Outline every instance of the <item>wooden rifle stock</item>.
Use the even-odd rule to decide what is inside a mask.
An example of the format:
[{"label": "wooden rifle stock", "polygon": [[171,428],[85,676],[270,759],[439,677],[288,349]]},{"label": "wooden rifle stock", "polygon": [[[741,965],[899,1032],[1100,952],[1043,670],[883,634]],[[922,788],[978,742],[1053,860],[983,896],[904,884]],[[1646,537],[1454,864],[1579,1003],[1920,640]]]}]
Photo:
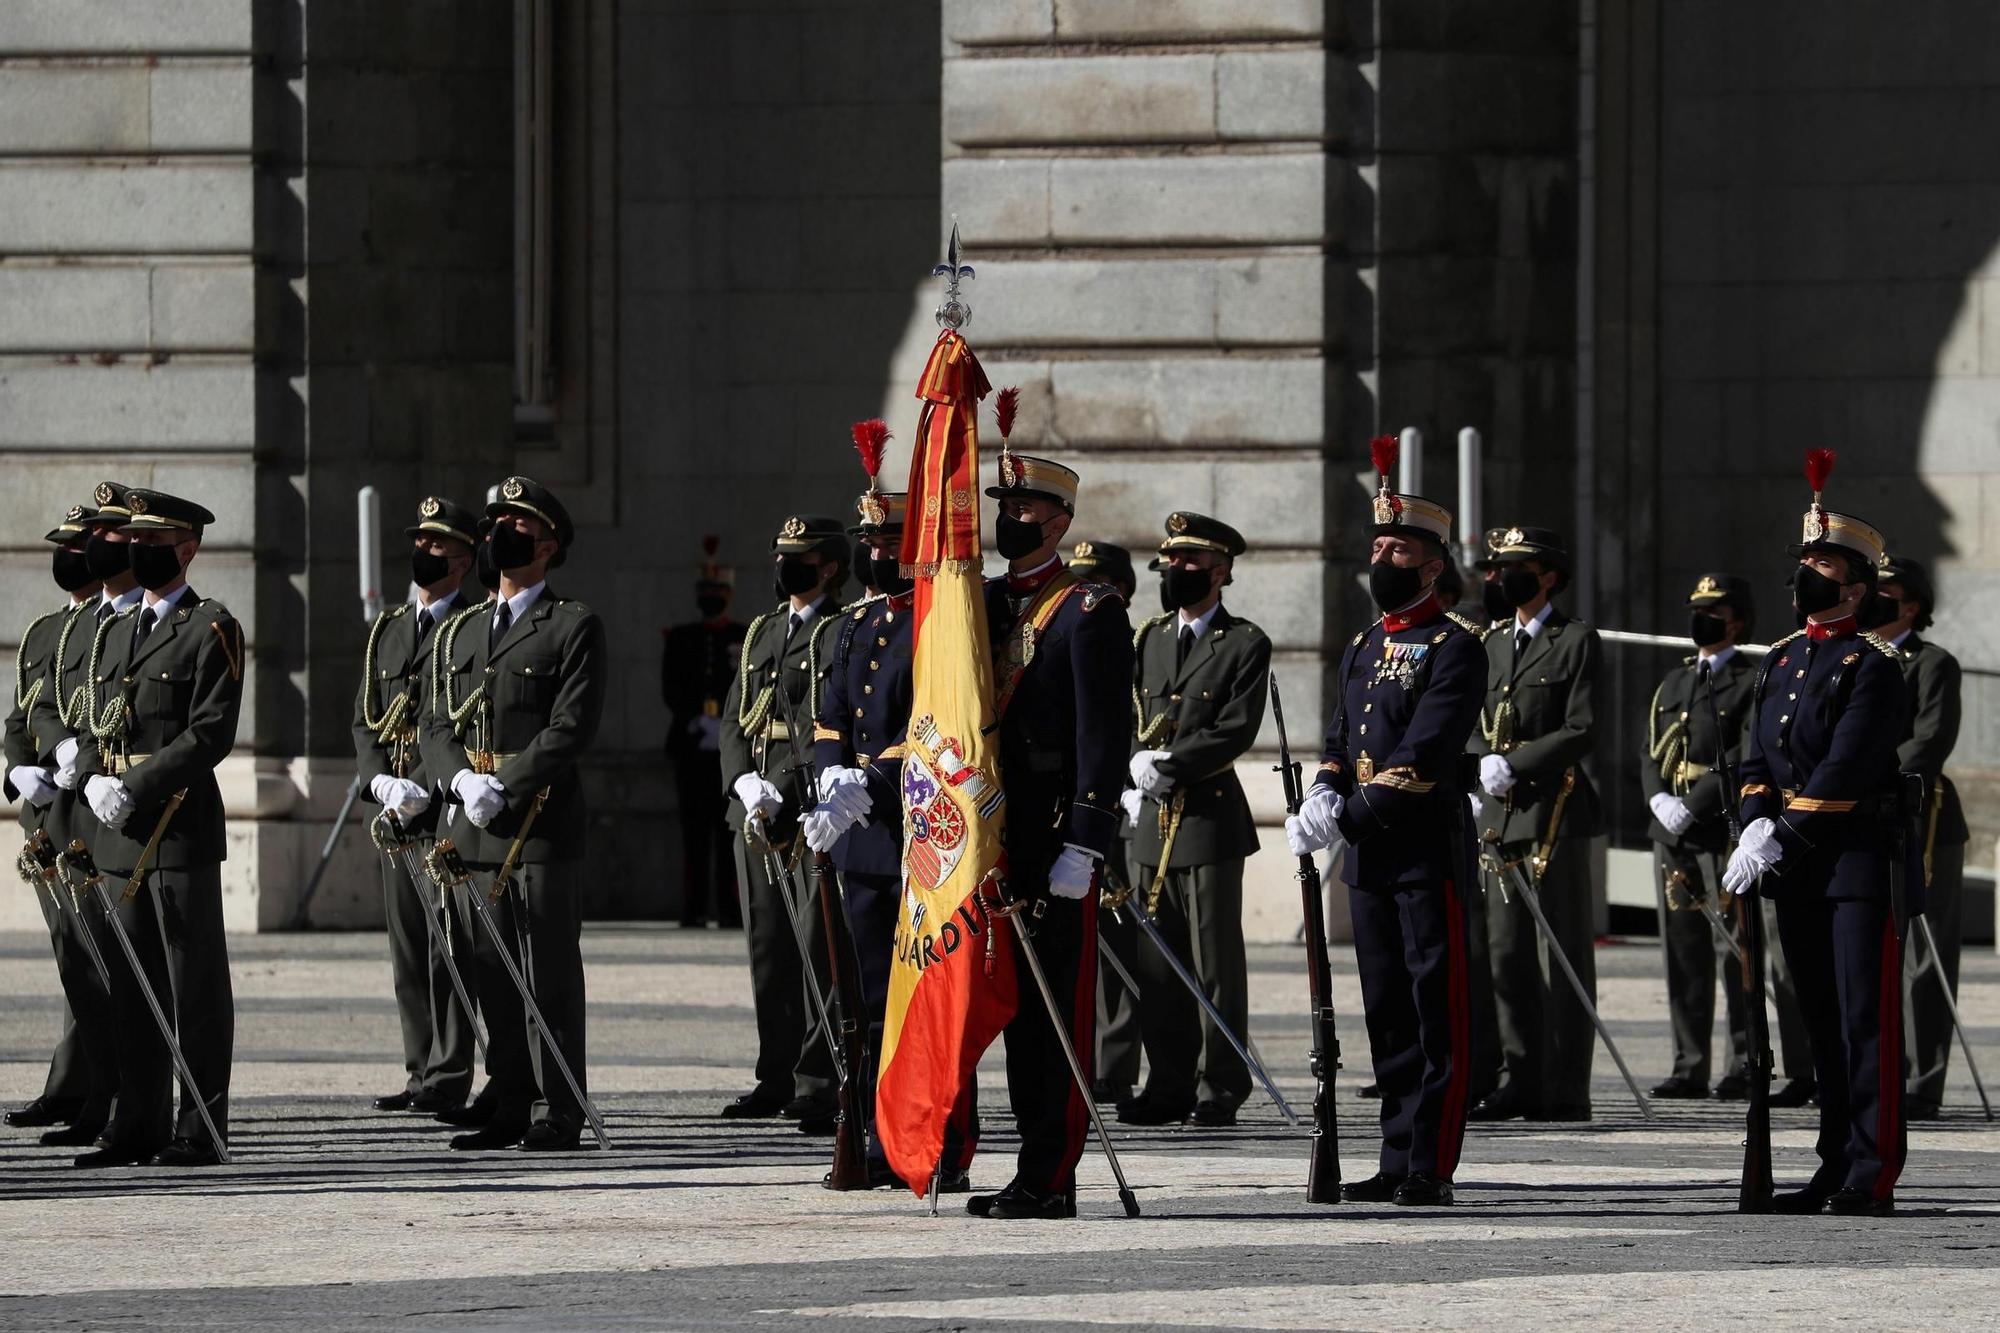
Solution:
[{"label": "wooden rifle stock", "polygon": [[[1764,923],[1759,888],[1754,882],[1749,891],[1736,897],[1736,913],[1744,944],[1740,960],[1747,1012],[1748,1076],[1745,1151],[1739,1189],[1738,1212],[1768,1213],[1773,1195],[1770,1096],[1773,1063],[1766,1010]],[[1738,790],[1730,764],[1710,667],[1704,662],[1701,673],[1714,732],[1729,844],[1732,850],[1742,836]],[[1764,678],[1761,674],[1750,712],[1750,724],[1754,728],[1761,703]]]},{"label": "wooden rifle stock", "polygon": [[[1332,997],[1321,876],[1311,854],[1298,857],[1307,960],[1312,1042],[1311,1067],[1315,1080],[1307,1197],[1312,1204],[1341,1202],[1341,1177],[1334,1083],[1340,1056]],[[1282,776],[1287,812],[1293,816],[1299,812],[1303,798],[1301,767],[1292,759],[1286,735],[1278,682],[1274,672],[1270,677],[1271,710],[1280,752],[1277,770]]]}]

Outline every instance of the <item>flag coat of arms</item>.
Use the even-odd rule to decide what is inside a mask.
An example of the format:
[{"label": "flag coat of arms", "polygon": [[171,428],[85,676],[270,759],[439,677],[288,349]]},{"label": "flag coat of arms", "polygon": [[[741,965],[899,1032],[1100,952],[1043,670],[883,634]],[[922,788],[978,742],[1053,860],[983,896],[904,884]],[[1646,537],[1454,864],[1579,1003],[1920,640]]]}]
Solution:
[{"label": "flag coat of arms", "polygon": [[951,1141],[950,1170],[967,1166],[974,1146],[962,1118],[957,1134],[947,1134],[983,1053],[1011,1018],[1018,1003],[1013,952],[985,911],[979,889],[1001,867],[1004,806],[998,763],[993,661],[982,584],[979,521],[977,411],[990,386],[964,338],[949,328],[938,338],[919,385],[920,413],[900,560],[915,581],[912,635],[912,707],[902,785],[905,831],[903,882],[878,1077],[876,1122],[889,1165],[921,1195]]}]

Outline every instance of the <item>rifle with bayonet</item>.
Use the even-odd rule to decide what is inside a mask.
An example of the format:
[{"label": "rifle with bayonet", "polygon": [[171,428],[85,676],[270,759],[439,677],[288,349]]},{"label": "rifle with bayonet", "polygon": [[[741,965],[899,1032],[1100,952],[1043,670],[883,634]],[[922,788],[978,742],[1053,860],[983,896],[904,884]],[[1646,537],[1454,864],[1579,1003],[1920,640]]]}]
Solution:
[{"label": "rifle with bayonet", "polygon": [[[1747,1101],[1745,1151],[1739,1189],[1738,1212],[1763,1213],[1770,1211],[1773,1188],[1770,1107],[1769,1099],[1773,1065],[1766,1010],[1765,960],[1766,948],[1759,882],[1753,882],[1747,891],[1737,897],[1736,908],[1744,947],[1740,955],[1747,1014]],[[1741,839],[1740,792],[1729,761],[1726,734],[1722,728],[1711,666],[1704,661],[1700,671],[1716,739],[1716,765],[1721,778],[1729,847],[1733,849]],[[1768,666],[1760,673],[1750,712],[1750,726],[1756,726]]]}]

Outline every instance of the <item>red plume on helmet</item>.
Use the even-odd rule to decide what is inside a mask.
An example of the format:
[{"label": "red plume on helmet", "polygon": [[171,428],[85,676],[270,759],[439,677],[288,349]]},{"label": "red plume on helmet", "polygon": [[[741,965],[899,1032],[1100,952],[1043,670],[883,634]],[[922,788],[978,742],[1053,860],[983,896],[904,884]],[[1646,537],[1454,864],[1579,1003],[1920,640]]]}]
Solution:
[{"label": "red plume on helmet", "polygon": [[1816,448],[1805,451],[1804,473],[1817,502],[1834,467],[1837,455],[1834,450],[1826,448]]},{"label": "red plume on helmet", "polygon": [[996,397],[996,415],[999,434],[1004,442],[1010,437],[1018,410],[1020,391],[1018,387],[1009,387],[999,391]]},{"label": "red plume on helmet", "polygon": [[1396,468],[1400,450],[1399,438],[1393,434],[1373,438],[1370,443],[1371,460],[1379,475],[1381,487],[1386,490],[1389,486],[1390,476]]},{"label": "red plume on helmet", "polygon": [[869,419],[854,423],[852,430],[852,437],[866,473],[869,478],[871,491],[876,489],[876,479],[883,465],[887,443],[891,437],[887,423],[880,419]]}]

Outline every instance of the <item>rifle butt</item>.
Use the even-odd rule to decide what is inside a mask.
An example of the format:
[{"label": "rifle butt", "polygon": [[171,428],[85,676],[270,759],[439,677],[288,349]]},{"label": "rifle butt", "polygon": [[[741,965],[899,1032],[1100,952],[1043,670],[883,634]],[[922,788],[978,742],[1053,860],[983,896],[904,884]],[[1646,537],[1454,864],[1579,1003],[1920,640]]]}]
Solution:
[{"label": "rifle butt", "polygon": [[825,1185],[835,1191],[868,1190],[870,1185],[865,1157],[864,1136],[862,1126],[848,1095],[844,1092],[841,1099],[841,1112],[836,1131],[834,1159]]},{"label": "rifle butt", "polygon": [[1315,1100],[1313,1133],[1310,1142],[1308,1173],[1307,1202],[1317,1204],[1334,1204],[1342,1201],[1337,1124],[1331,1109],[1331,1090],[1327,1089]]},{"label": "rifle butt", "polygon": [[1753,1075],[1746,1124],[1745,1154],[1739,1191],[1738,1212],[1748,1214],[1762,1214],[1771,1211],[1773,1191],[1768,1076],[1763,1070]]}]

